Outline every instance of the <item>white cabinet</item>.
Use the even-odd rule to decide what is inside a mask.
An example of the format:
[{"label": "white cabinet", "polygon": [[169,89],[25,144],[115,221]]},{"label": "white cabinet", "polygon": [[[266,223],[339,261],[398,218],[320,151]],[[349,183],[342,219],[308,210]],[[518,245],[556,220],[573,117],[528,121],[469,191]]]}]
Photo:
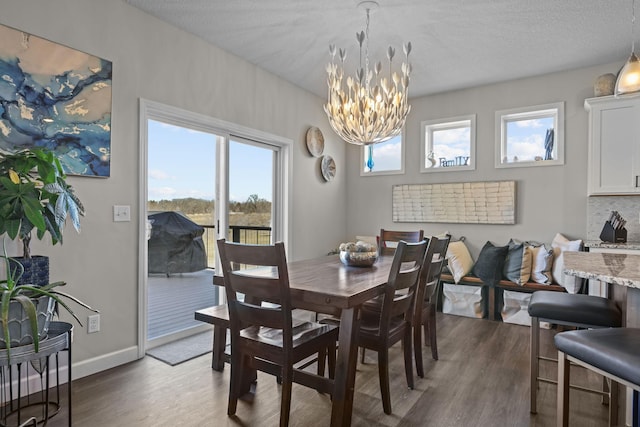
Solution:
[{"label": "white cabinet", "polygon": [[640,96],[616,98],[612,96],[585,99],[585,108],[589,113],[588,189],[588,195],[607,195],[640,194]]}]

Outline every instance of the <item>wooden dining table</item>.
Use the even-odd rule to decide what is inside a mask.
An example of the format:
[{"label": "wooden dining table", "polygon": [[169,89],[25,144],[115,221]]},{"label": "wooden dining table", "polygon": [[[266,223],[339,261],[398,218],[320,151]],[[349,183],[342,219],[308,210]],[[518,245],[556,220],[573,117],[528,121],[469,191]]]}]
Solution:
[{"label": "wooden dining table", "polygon": [[[347,426],[351,424],[357,356],[357,338],[360,308],[364,302],[383,293],[394,255],[381,255],[372,267],[347,266],[341,263],[337,255],[329,255],[313,259],[288,262],[288,268],[292,305],[297,308],[340,317],[340,325],[335,377],[333,384],[331,426]],[[219,286],[224,286],[223,277],[214,275],[213,283]]]}]

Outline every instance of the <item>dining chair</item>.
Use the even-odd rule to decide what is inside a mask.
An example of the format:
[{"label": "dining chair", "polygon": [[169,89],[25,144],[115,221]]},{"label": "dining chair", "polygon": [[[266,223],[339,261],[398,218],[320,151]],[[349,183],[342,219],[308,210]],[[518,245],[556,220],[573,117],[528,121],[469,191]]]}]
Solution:
[{"label": "dining chair", "polygon": [[[292,381],[326,393],[332,393],[332,387],[320,375],[294,368],[294,364],[317,354],[322,361],[328,354],[329,377],[333,378],[335,371],[336,343],[338,336],[338,328],[332,325],[296,320],[292,316],[292,310],[287,263],[284,244],[280,242],[273,245],[250,245],[226,242],[224,238],[217,241],[223,274],[230,320],[231,340],[231,374],[228,407],[228,416],[235,415],[238,398],[244,393],[243,389],[250,374],[257,369],[277,376],[282,385],[280,426],[288,426],[291,401]],[[240,299],[238,294],[243,294],[244,298]]]},{"label": "dining chair", "polygon": [[419,284],[415,299],[413,326],[414,339],[413,344],[417,375],[422,378],[424,377],[422,354],[422,348],[421,329],[423,329],[425,344],[430,346],[433,360],[438,360],[436,328],[436,316],[440,277],[445,261],[446,253],[451,236],[447,235],[441,238],[433,236],[429,239],[429,244],[426,253]]},{"label": "dining chair", "polygon": [[410,231],[396,231],[381,229],[377,240],[380,253],[388,253],[392,254],[395,250],[398,242],[403,241],[410,243],[414,243],[422,241],[424,238],[424,230]]},{"label": "dining chair", "polygon": [[[376,238],[378,246],[378,252],[381,254],[388,254],[393,255],[399,242],[404,241],[410,243],[416,243],[422,241],[424,238],[424,230],[410,231],[396,231],[381,229],[379,234]],[[361,363],[364,363],[366,350],[362,347],[361,356]]]},{"label": "dining chair", "polygon": [[358,346],[376,351],[378,355],[378,363],[379,379],[384,412],[388,414],[392,414],[389,386],[389,348],[398,342],[402,342],[404,354],[405,373],[408,387],[413,389],[414,384],[413,379],[411,341],[411,335],[414,304],[414,299],[418,286],[428,242],[424,240],[417,243],[408,243],[401,240],[396,248],[388,279],[383,294],[363,304],[361,312],[361,320],[358,332]]}]

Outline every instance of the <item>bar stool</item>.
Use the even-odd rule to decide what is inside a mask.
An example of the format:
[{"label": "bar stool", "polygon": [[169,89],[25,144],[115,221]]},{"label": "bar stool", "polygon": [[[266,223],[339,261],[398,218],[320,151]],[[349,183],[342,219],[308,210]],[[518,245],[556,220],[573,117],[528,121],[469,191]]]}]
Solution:
[{"label": "bar stool", "polygon": [[622,319],[620,308],[612,301],[601,297],[578,294],[572,294],[549,291],[538,291],[533,293],[528,308],[528,312],[531,317],[530,375],[530,413],[537,413],[537,390],[539,382],[558,384],[555,380],[539,376],[539,360],[556,361],[555,359],[539,356],[540,322],[547,322],[559,325],[593,329],[602,328],[621,327]]},{"label": "bar stool", "polygon": [[[617,394],[617,382],[633,389],[634,402],[633,421],[633,427],[638,426],[638,393],[640,386],[640,329],[622,328],[582,330],[559,333],[554,338],[555,344],[558,350],[558,375],[557,426],[568,426],[570,361],[594,371],[610,379],[611,383],[610,388],[612,394]],[[611,397],[609,425],[615,425],[617,420],[617,410],[612,410],[615,402]]]}]

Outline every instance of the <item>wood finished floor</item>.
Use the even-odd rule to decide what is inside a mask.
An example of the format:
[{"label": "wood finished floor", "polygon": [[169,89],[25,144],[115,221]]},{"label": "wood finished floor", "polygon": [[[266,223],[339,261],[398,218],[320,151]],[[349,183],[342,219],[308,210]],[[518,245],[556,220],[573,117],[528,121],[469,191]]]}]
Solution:
[{"label": "wood finished floor", "polygon": [[[555,387],[548,384],[541,384],[537,416],[529,414],[529,327],[455,316],[438,313],[439,361],[432,361],[429,347],[424,347],[425,379],[416,378],[415,390],[407,390],[404,374],[401,349],[398,345],[391,350],[391,388],[393,415],[384,415],[381,405],[374,352],[367,352],[367,364],[358,364],[352,426],[555,426]],[[172,367],[150,357],[91,376],[73,382],[73,425],[94,427],[131,426],[277,426],[279,417],[279,389],[274,378],[268,375],[259,374],[256,394],[252,402],[239,401],[237,417],[231,419],[226,415],[229,372],[228,365],[222,374],[210,369],[211,354]],[[329,426],[331,404],[329,397],[294,384],[290,426]],[[572,390],[571,395],[571,426],[607,426],[607,407],[600,404],[600,397]],[[576,369],[573,375],[581,384],[600,385],[598,376]],[[549,356],[554,355],[551,330],[542,330],[542,352]],[[61,412],[49,421],[49,427],[67,426],[66,406]],[[551,365],[545,370],[555,375],[555,366]]]}]

